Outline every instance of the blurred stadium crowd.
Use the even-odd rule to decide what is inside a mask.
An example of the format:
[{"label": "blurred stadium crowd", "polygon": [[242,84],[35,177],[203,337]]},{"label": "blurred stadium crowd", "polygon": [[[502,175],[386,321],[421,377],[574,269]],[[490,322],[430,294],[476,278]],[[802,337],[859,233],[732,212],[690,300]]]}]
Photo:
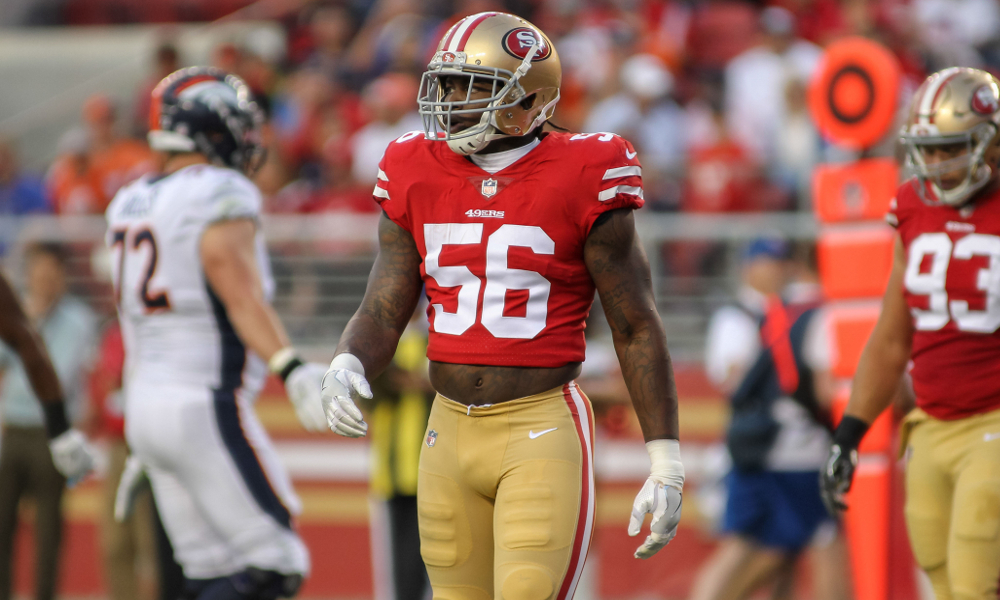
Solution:
[{"label": "blurred stadium crowd", "polygon": [[[20,168],[16,145],[0,139],[0,215],[101,215],[119,187],[156,166],[145,141],[150,92],[161,78],[192,61],[172,36],[169,24],[239,19],[276,22],[285,32],[280,48],[264,51],[251,40],[229,39],[214,46],[210,62],[247,80],[269,118],[265,131],[269,159],[255,178],[271,214],[376,213],[371,194],[384,146],[404,133],[422,128],[415,101],[420,78],[437,41],[461,16],[498,9],[526,17],[552,37],[564,68],[562,94],[553,123],[570,131],[618,133],[633,142],[640,154],[647,211],[701,213],[808,211],[811,207],[811,174],[817,163],[855,159],[859,154],[825,141],[808,114],[808,81],[819,65],[824,45],[846,36],[859,35],[877,40],[896,54],[902,68],[901,109],[927,74],[950,65],[976,66],[1000,74],[1000,2],[993,0],[504,0],[209,0],[5,0],[0,27],[166,24],[144,80],[127,103],[97,93],[79,108],[79,124],[61,135],[54,160],[42,174]],[[274,252],[291,332],[297,338],[334,339],[329,313],[354,311],[371,262],[315,256],[278,246]],[[713,251],[707,242],[672,242],[661,252],[672,275],[704,275]],[[121,367],[120,343],[113,329],[104,331],[93,398],[106,399]],[[676,279],[670,291],[683,299],[664,310],[701,329],[691,315],[711,312],[704,291]],[[587,355],[594,396],[625,398],[620,380],[603,376],[615,368],[608,350]],[[894,129],[866,156],[897,154]],[[349,275],[358,296],[333,301],[333,287],[343,296]],[[111,314],[111,304],[91,302],[100,313]],[[613,430],[618,406],[602,422]],[[71,249],[79,264],[86,250]],[[348,272],[334,282],[332,272]]]},{"label": "blurred stadium crowd", "polygon": [[[212,63],[244,77],[269,115],[267,134],[269,160],[257,177],[271,213],[369,212],[378,210],[370,195],[384,145],[402,133],[421,128],[415,101],[419,79],[437,39],[463,15],[494,9],[519,13],[550,33],[564,63],[564,82],[554,123],[572,131],[611,131],[629,138],[641,152],[647,206],[656,211],[721,212],[809,209],[811,168],[818,162],[854,158],[850,152],[825,142],[807,114],[807,82],[819,63],[823,45],[847,35],[863,35],[880,41],[899,58],[904,76],[900,99],[907,99],[926,74],[954,63],[1000,71],[1000,4],[992,0],[690,0],[390,0],[339,2],[244,1],[18,0],[5,10],[4,25],[75,25],[209,21],[222,18],[266,19],[282,24],[287,46],[278,52],[255,52],[250,44],[231,39],[214,47]],[[165,30],[146,79],[129,106],[95,94],[81,108],[81,124],[61,137],[57,157],[44,175],[19,172],[16,153],[8,144],[0,148],[0,213],[100,214],[121,184],[154,167],[144,141],[149,92],[160,78],[188,62]],[[893,154],[894,134],[869,154]]]}]

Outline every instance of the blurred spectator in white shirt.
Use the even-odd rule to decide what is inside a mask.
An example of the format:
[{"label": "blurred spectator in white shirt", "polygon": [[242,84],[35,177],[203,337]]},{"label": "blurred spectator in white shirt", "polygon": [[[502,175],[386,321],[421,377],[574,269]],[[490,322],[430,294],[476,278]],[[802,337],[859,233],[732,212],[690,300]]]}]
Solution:
[{"label": "blurred spectator in white shirt", "polygon": [[790,78],[786,81],[784,93],[786,111],[783,117],[776,140],[775,157],[775,173],[778,184],[795,194],[799,208],[807,211],[810,207],[810,199],[813,170],[820,158],[822,141],[810,115],[807,104],[807,81],[796,78]]},{"label": "blurred spectator in white shirt", "polygon": [[743,252],[740,276],[742,282],[735,295],[735,303],[718,309],[711,318],[707,335],[704,361],[707,378],[722,392],[728,396],[740,382],[760,351],[760,323],[767,309],[768,297],[780,293],[788,279],[788,246],[783,240],[775,238],[761,238],[750,243]]},{"label": "blurred spectator in white shirt", "polygon": [[618,134],[631,141],[639,152],[643,167],[644,186],[648,201],[653,208],[675,208],[678,202],[679,188],[677,181],[684,157],[685,142],[684,113],[671,96],[674,88],[674,77],[660,58],[650,54],[636,54],[624,61],[620,73],[622,91],[594,105],[584,125],[584,132],[610,132]]},{"label": "blurred spectator in white shirt", "polygon": [[372,114],[372,121],[358,131],[351,142],[352,166],[351,171],[354,181],[359,184],[368,183],[375,185],[379,163],[387,145],[394,140],[405,133],[423,129],[421,118],[417,113],[415,100],[419,83],[411,75],[399,73],[390,73],[380,77],[367,86],[363,94],[364,105]]},{"label": "blurred spectator in white shirt", "polygon": [[671,96],[674,88],[674,77],[658,57],[648,54],[635,54],[623,63],[620,73],[622,91],[594,105],[584,127],[584,132],[612,132],[624,136],[635,144],[642,152],[643,167],[660,169],[675,167],[682,160],[684,148],[683,113]]},{"label": "blurred spectator in white shirt", "polygon": [[725,68],[725,103],[728,127],[739,143],[753,153],[760,164],[771,168],[776,160],[779,133],[787,115],[786,86],[790,80],[808,81],[818,65],[823,52],[819,47],[796,36],[794,17],[788,10],[778,7],[770,7],[763,10],[759,20],[761,43],[734,58]]},{"label": "blurred spectator in white shirt", "polygon": [[[595,24],[580,24],[572,29],[566,36],[554,42],[559,51],[565,77],[580,84],[588,94],[598,95],[609,87],[615,88],[614,75],[614,43],[610,30]],[[577,14],[569,14],[563,18],[576,18]]]},{"label": "blurred spectator in white shirt", "polygon": [[983,60],[976,48],[995,40],[1000,34],[1000,4],[995,0],[913,0],[912,9],[927,55],[930,61],[929,71],[956,65],[981,68]]}]

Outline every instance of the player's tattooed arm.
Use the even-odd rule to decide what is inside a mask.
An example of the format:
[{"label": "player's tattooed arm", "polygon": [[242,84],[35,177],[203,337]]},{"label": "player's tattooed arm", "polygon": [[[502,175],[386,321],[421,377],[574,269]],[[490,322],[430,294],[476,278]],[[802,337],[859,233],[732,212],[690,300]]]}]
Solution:
[{"label": "player's tattooed arm", "polygon": [[412,235],[382,213],[379,224],[379,253],[369,277],[367,288],[360,307],[348,323],[337,347],[336,354],[347,352],[357,357],[364,364],[366,378],[373,379],[386,367],[393,357],[400,336],[409,321],[418,302],[422,286],[420,271],[421,258]]},{"label": "player's tattooed arm", "polygon": [[0,275],[0,337],[20,358],[35,394],[44,403],[60,402],[63,398],[59,380],[42,341],[31,325],[20,304],[15,293],[5,278]]},{"label": "player's tattooed arm", "polygon": [[648,261],[636,233],[632,209],[620,209],[605,213],[594,223],[585,245],[584,254],[587,267],[596,287],[613,335],[614,344],[622,370],[645,440],[678,439],[677,395],[673,372],[662,323],[656,309]]}]

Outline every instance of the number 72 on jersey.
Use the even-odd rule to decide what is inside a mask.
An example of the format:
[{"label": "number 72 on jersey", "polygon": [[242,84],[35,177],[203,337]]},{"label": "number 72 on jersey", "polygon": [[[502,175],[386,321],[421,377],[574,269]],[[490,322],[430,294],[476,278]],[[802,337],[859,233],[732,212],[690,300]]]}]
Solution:
[{"label": "number 72 on jersey", "polygon": [[156,273],[158,254],[156,239],[151,229],[146,226],[136,226],[129,228],[112,229],[110,248],[116,264],[114,279],[114,294],[117,307],[122,307],[122,289],[130,283],[123,280],[126,275],[126,261],[134,259],[145,252],[147,256],[144,270],[140,272],[141,277],[130,286],[137,295],[146,312],[169,310],[171,306],[168,294],[164,291],[150,291],[150,281]]}]

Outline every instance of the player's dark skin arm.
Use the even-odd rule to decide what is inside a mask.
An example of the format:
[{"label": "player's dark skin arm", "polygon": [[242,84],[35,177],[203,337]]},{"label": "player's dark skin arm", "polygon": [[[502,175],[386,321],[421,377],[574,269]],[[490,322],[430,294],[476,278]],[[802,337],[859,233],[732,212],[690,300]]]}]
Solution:
[{"label": "player's dark skin arm", "polygon": [[17,353],[21,360],[33,390],[42,403],[49,404],[60,402],[63,398],[60,384],[57,375],[42,341],[35,331],[22,309],[15,293],[5,278],[0,275],[0,338]]},{"label": "player's dark skin arm", "polygon": [[364,366],[367,379],[374,379],[385,369],[394,355],[399,338],[406,326],[417,304],[422,286],[420,271],[421,258],[411,235],[383,213],[379,222],[379,252],[370,274],[364,298],[358,310],[348,323],[337,347],[335,354],[347,352],[357,357]]},{"label": "player's dark skin arm", "polygon": [[[379,226],[380,252],[373,268],[361,306],[348,324],[335,353],[350,352],[364,364],[366,377],[370,379],[380,374],[392,358],[400,336],[407,324],[418,301],[422,285],[419,267],[422,261],[411,234],[382,214]],[[579,375],[580,362],[556,368],[531,368],[467,365],[430,362],[430,379],[435,389],[446,397],[465,404],[493,404],[538,393],[561,386]]]},{"label": "player's dark skin arm", "polygon": [[635,229],[632,209],[620,209],[603,214],[593,227],[584,247],[584,257],[589,272],[595,284],[611,329],[616,352],[645,440],[678,439],[678,412],[676,387],[662,323],[656,309],[649,265]]},{"label": "player's dark skin arm", "polygon": [[883,301],[881,314],[861,356],[852,387],[851,396],[845,413],[870,424],[893,400],[910,356],[913,333],[913,322],[903,291],[904,276],[906,267],[905,253],[902,242],[897,234],[895,243],[893,267]]}]

